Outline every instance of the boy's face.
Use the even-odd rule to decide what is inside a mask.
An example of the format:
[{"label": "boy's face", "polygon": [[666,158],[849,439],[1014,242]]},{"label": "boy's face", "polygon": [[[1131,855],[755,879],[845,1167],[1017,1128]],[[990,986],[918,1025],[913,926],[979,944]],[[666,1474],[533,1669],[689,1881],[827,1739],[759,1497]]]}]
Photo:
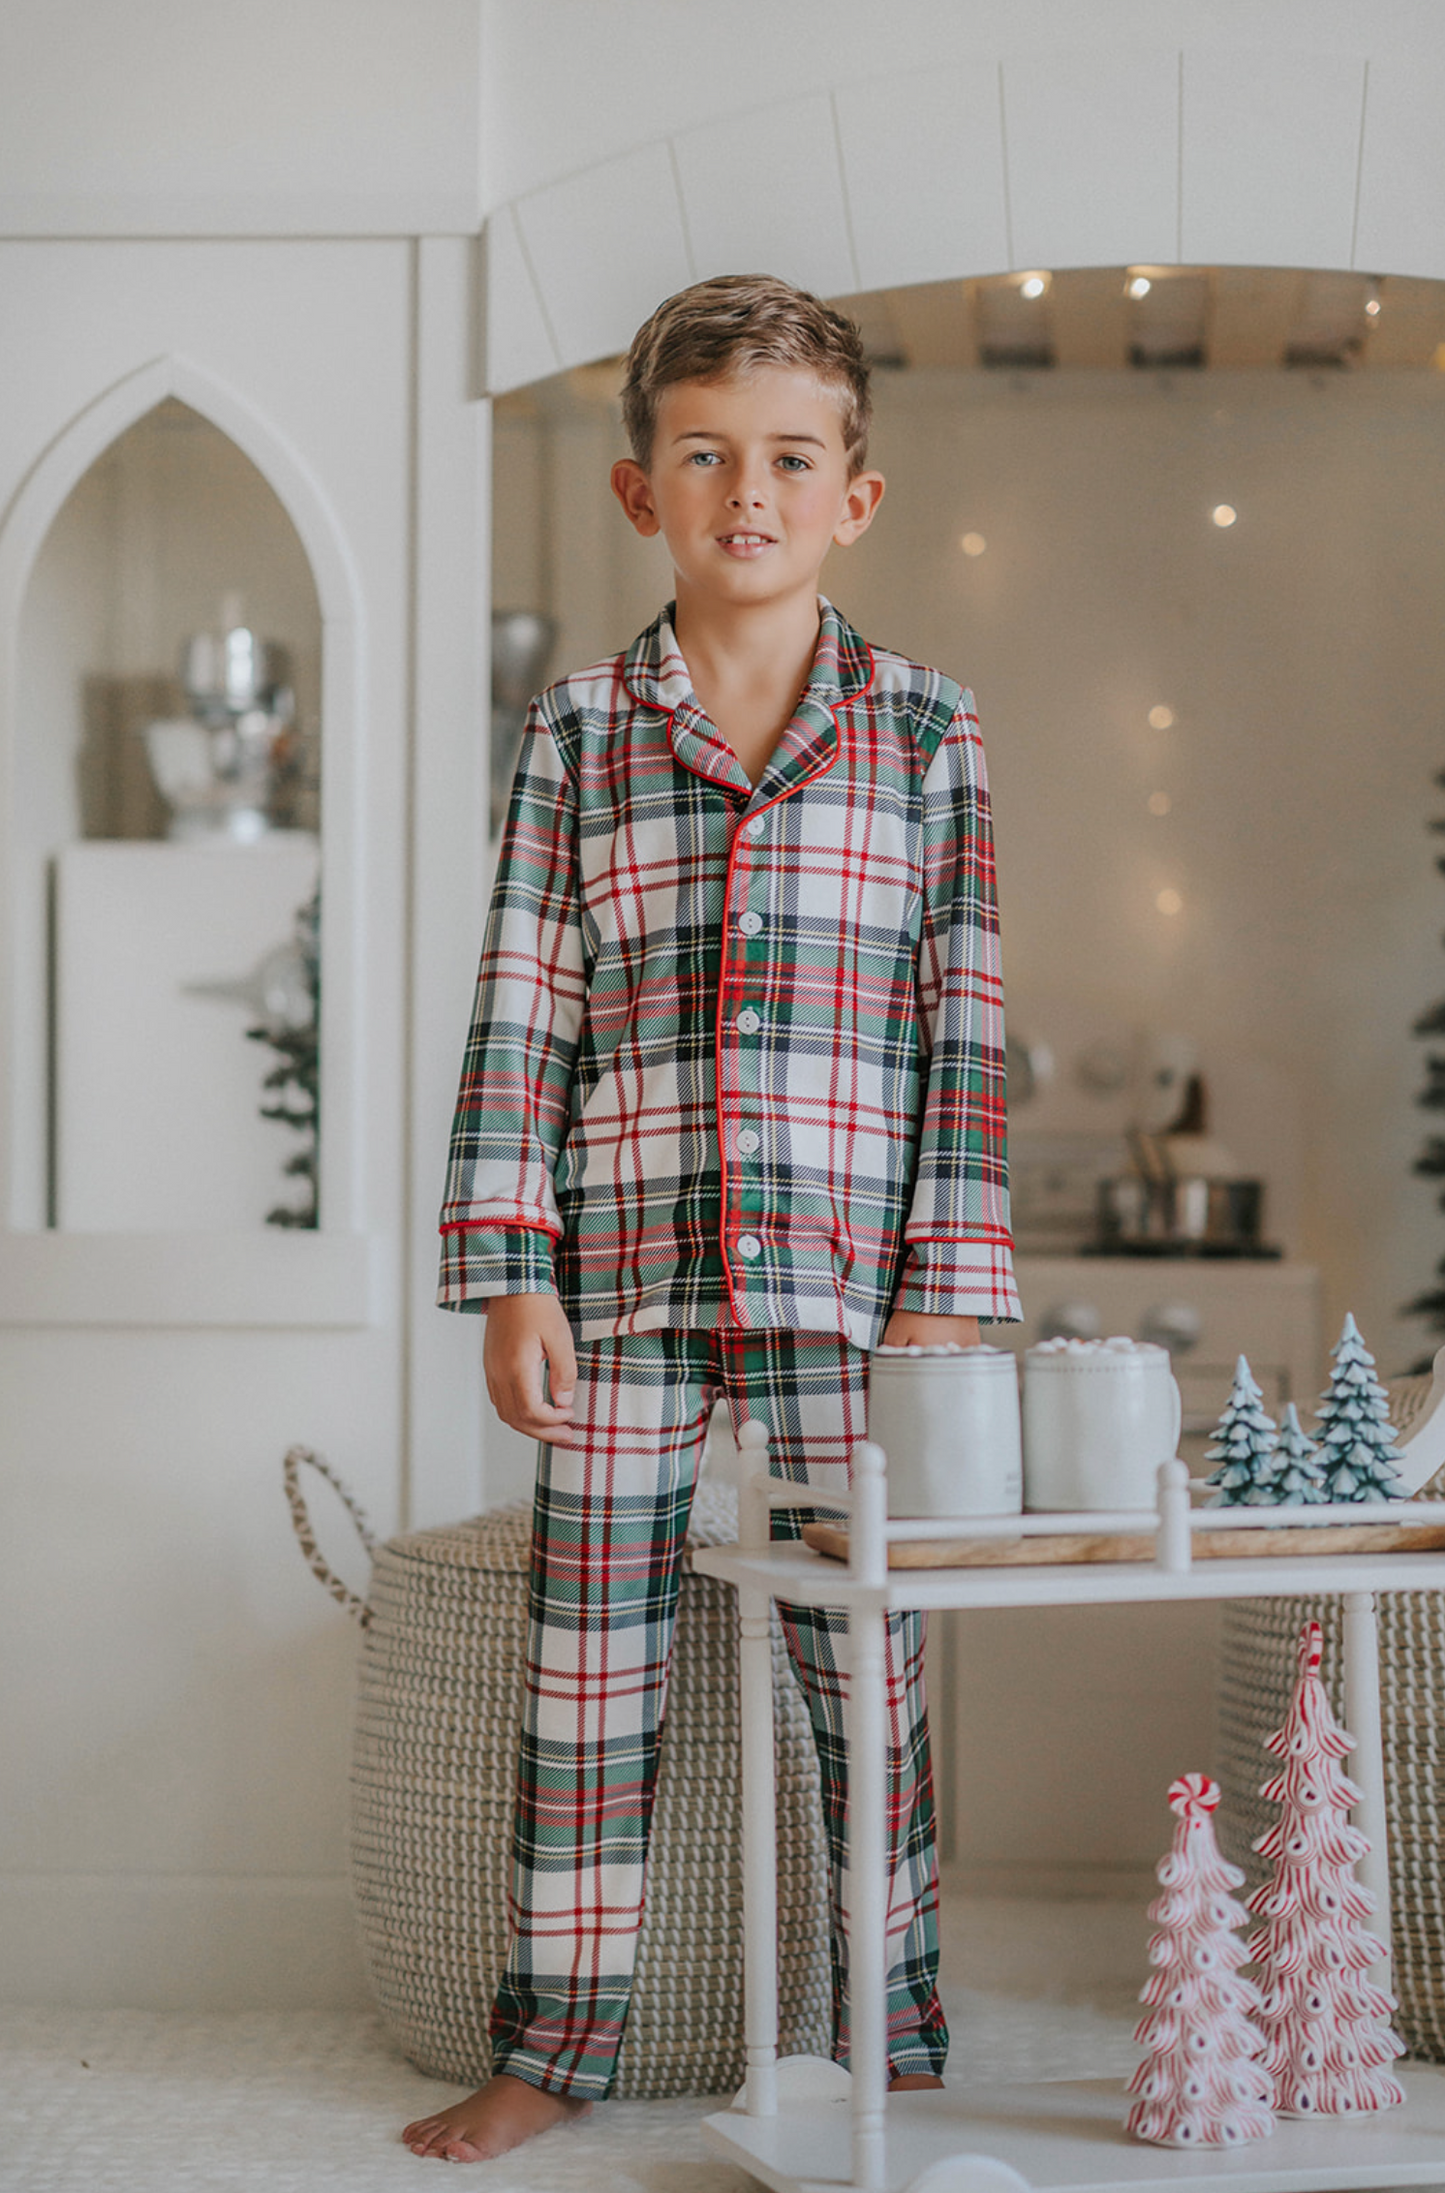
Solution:
[{"label": "boy's face", "polygon": [[645,536],[664,535],[676,570],[680,597],[743,606],[816,592],[818,575],[831,545],[852,543],[869,525],[885,487],[881,474],[863,471],[850,480],[838,396],[804,369],[768,366],[718,381],[676,383],[660,395],[651,463],[646,471],[630,458],[613,467],[612,485],[637,532]]}]

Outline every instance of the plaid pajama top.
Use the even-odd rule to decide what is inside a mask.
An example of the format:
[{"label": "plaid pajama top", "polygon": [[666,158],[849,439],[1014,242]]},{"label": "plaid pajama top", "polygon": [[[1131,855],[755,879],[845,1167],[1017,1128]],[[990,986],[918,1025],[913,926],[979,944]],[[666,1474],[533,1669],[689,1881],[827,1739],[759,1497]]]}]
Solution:
[{"label": "plaid pajama top", "polygon": [[1002,1006],[992,843],[983,756],[970,696],[940,674],[868,645],[825,600],[815,661],[798,709],[755,788],[693,694],[667,611],[622,654],[550,686],[531,706],[503,839],[455,1119],[442,1224],[442,1304],[464,1308],[507,1293],[556,1291],[579,1338],[721,1324],[834,1332],[874,1347],[891,1308],[1016,1320],[1007,1198]]}]

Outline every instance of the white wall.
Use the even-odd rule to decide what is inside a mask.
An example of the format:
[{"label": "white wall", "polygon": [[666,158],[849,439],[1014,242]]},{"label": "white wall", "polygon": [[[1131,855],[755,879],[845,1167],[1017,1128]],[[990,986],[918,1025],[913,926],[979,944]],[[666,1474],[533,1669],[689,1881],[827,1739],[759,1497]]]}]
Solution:
[{"label": "white wall", "polygon": [[178,8],[163,0],[120,0],[99,9],[81,0],[9,0],[0,15],[0,236],[346,235],[468,232],[477,226],[479,0],[243,0]]}]

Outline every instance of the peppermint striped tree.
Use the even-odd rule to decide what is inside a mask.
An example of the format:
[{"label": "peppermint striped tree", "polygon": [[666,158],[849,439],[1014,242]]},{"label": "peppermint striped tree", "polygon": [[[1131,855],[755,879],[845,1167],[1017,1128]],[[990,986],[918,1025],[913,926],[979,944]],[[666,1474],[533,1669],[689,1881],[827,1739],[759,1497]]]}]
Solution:
[{"label": "peppermint striped tree", "polygon": [[1154,1971],[1139,1997],[1148,2007],[1134,2035],[1147,2054],[1126,2087],[1136,2099],[1126,2118],[1126,2130],[1139,2140],[1181,2148],[1228,2146],[1268,2134],[1274,2128],[1270,2081],[1257,2061],[1265,2040],[1250,2015],[1260,2002],[1257,1988],[1238,1971],[1248,1952],[1235,1930],[1247,1915],[1230,1893],[1244,1882],[1243,1871],[1221,1858],[1211,1820],[1221,1794],[1217,1782],[1193,1773],[1173,1782],[1167,1796],[1178,1821],[1171,1848],[1155,1870],[1164,1893],[1147,1908],[1158,1929],[1148,1944]]}]

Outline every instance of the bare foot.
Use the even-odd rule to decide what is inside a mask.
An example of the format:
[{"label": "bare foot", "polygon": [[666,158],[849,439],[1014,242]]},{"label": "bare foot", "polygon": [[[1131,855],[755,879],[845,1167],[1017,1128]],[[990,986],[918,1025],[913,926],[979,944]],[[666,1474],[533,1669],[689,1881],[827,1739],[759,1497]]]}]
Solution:
[{"label": "bare foot", "polygon": [[940,2076],[931,2074],[905,2074],[894,2077],[889,2083],[889,2092],[897,2092],[941,2088],[944,2083]]},{"label": "bare foot", "polygon": [[402,2131],[401,2140],[415,2154],[461,2162],[478,2161],[498,2157],[537,2134],[589,2113],[592,2103],[554,2094],[506,2074],[498,2074],[471,2096],[434,2115],[413,2122]]}]

